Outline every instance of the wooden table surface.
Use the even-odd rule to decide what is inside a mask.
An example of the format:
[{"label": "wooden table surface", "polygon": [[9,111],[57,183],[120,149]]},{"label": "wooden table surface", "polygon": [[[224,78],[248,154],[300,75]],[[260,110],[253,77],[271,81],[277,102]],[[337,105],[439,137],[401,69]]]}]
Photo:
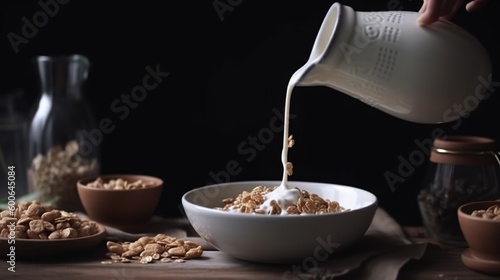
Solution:
[{"label": "wooden table surface", "polygon": [[[421,260],[409,262],[400,272],[399,279],[403,280],[424,279],[455,280],[479,280],[500,279],[500,276],[492,276],[472,271],[464,265],[461,260],[461,255],[464,249],[460,248],[450,248],[444,249],[430,243],[426,252]],[[409,239],[414,242],[428,242],[427,233],[423,227],[403,227],[404,231]]]},{"label": "wooden table surface", "polygon": [[[200,259],[188,260],[184,263],[163,263],[159,262],[147,264],[133,263],[122,263],[102,264],[101,261],[109,260],[105,254],[106,248],[103,241],[103,245],[90,250],[88,254],[64,259],[53,259],[49,257],[43,260],[29,261],[16,261],[16,272],[7,271],[8,266],[4,260],[0,266],[0,279],[27,279],[31,280],[46,279],[91,280],[98,279],[121,280],[160,279],[282,279],[286,271],[290,270],[290,266],[257,264],[233,259],[218,251],[205,251]],[[426,253],[420,260],[408,262],[400,272],[398,279],[407,280],[419,279],[426,280],[436,279],[441,280],[485,280],[500,279],[500,277],[490,276],[475,272],[470,270],[462,264],[460,256],[462,249],[444,249],[429,243]],[[405,227],[404,229],[410,239],[415,242],[427,242],[424,229],[418,227]],[[345,277],[340,279],[350,279]]]}]

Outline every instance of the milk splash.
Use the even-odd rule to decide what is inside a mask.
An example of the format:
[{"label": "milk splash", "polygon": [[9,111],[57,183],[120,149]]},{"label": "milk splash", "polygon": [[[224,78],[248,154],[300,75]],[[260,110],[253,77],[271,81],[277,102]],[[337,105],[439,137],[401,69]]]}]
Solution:
[{"label": "milk splash", "polygon": [[301,192],[299,189],[288,186],[288,179],[287,166],[288,160],[289,138],[290,103],[291,103],[292,92],[299,79],[303,72],[304,66],[293,74],[288,84],[287,89],[285,103],[284,121],[283,144],[282,154],[281,158],[283,167],[283,175],[281,184],[273,191],[265,196],[265,200],[259,208],[267,213],[272,209],[270,201],[275,200],[279,205],[282,210],[280,215],[287,215],[286,210],[288,206],[295,205],[301,196]]}]

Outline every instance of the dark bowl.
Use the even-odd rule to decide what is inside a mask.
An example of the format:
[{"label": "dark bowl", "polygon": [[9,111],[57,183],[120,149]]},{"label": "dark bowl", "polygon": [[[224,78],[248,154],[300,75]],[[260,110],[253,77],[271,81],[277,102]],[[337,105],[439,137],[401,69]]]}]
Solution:
[{"label": "dark bowl", "polygon": [[[79,180],[77,183],[77,190],[85,211],[91,220],[110,226],[118,228],[126,228],[148,223],[152,217],[160,199],[163,187],[163,180],[153,176],[130,174],[111,174],[109,175],[102,175]],[[102,178],[106,182],[112,179],[118,179],[120,178],[129,182],[134,182],[138,180],[149,183],[149,187],[133,189],[104,189],[88,186],[89,183],[95,181],[98,177]]]},{"label": "dark bowl", "polygon": [[500,274],[500,219],[495,220],[470,215],[475,210],[485,210],[492,206],[496,205],[500,206],[500,201],[479,201],[465,204],[459,207],[457,214],[460,226],[465,239],[469,247],[462,255],[462,260],[466,266],[474,270],[492,274]]}]

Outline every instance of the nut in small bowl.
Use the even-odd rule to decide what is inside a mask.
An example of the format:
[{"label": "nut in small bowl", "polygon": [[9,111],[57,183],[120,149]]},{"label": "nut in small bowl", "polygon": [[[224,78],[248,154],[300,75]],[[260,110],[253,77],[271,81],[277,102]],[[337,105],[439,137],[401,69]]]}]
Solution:
[{"label": "nut in small bowl", "polygon": [[122,229],[130,229],[145,224],[149,222],[159,202],[164,184],[162,179],[153,176],[129,174],[112,174],[82,179],[77,182],[77,190],[85,211],[89,218],[97,222],[107,225]]},{"label": "nut in small bowl", "polygon": [[500,275],[500,201],[481,201],[468,203],[459,207],[457,214],[461,230],[467,243],[469,248],[464,251],[462,255],[462,261],[470,269],[486,273]]}]

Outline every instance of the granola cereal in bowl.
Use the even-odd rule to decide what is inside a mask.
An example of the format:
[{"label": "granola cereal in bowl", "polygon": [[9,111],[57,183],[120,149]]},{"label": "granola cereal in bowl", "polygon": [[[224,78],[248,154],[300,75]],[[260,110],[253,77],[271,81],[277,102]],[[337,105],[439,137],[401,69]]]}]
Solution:
[{"label": "granola cereal in bowl", "polygon": [[162,179],[154,176],[138,174],[105,174],[97,176],[85,178],[78,181],[76,187],[81,201],[85,211],[89,218],[104,225],[114,227],[128,231],[141,231],[143,225],[147,224],[151,219],[160,200],[163,189],[164,183]]},{"label": "granola cereal in bowl", "polygon": [[101,225],[94,221],[79,217],[76,213],[58,209],[35,200],[17,203],[10,209],[6,209],[0,212],[0,248],[1,258],[5,258],[10,259],[12,255],[20,259],[42,258],[45,257],[77,256],[81,253],[92,248],[97,245],[105,238],[106,232],[105,228]]},{"label": "granola cereal in bowl", "polygon": [[324,259],[350,246],[363,236],[373,219],[378,203],[376,196],[362,188],[326,183],[294,181],[287,182],[291,189],[280,190],[281,181],[244,181],[210,185],[191,190],[183,195],[182,204],[186,215],[193,227],[201,237],[221,251],[236,258],[249,261],[265,263],[285,263],[300,262],[306,259],[320,257]]},{"label": "granola cereal in bowl", "polygon": [[472,270],[493,275],[500,276],[500,200],[494,201],[475,201],[464,204],[459,207],[457,211],[457,215],[460,227],[468,246],[462,253],[461,257],[463,264]]}]

